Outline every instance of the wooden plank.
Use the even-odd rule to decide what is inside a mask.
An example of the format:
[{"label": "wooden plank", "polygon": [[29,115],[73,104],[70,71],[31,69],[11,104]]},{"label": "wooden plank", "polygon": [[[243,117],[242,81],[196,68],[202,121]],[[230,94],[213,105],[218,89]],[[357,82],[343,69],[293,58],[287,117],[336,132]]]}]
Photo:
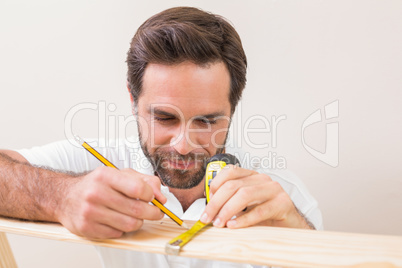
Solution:
[{"label": "wooden plank", "polygon": [[[208,228],[184,247],[180,254],[181,256],[205,259],[265,265],[288,267],[402,267],[402,236],[388,236],[305,230],[284,228],[262,227],[257,226],[248,228],[233,230],[225,228]],[[23,235],[103,246],[116,248],[155,253],[165,254],[165,245],[170,239],[185,231],[169,219],[153,222],[149,221],[145,222],[143,228],[136,232],[126,234],[120,239],[97,240],[93,241],[74,235],[59,224],[45,223],[37,223],[0,218],[0,231]],[[192,225],[193,221],[186,224]]]},{"label": "wooden plank", "polygon": [[17,264],[16,263],[10,247],[5,233],[0,232],[0,268],[17,268]]}]

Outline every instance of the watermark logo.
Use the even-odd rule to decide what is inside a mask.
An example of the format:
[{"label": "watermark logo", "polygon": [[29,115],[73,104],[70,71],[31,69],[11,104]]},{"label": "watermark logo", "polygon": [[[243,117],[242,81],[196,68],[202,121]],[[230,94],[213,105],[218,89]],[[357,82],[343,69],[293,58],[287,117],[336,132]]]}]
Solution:
[{"label": "watermark logo", "polygon": [[[76,115],[82,112],[90,112],[97,131],[98,139],[90,140],[91,146],[103,148],[108,147],[113,147],[118,150],[119,160],[126,160],[127,154],[120,151],[120,141],[131,148],[139,148],[139,137],[127,136],[127,129],[142,125],[140,130],[144,144],[149,144],[150,148],[155,148],[167,145],[171,147],[185,145],[197,150],[211,146],[218,148],[225,146],[229,148],[239,148],[248,147],[251,151],[243,157],[248,164],[241,165],[255,168],[287,169],[287,158],[274,152],[278,146],[278,129],[286,123],[288,116],[284,114],[267,117],[259,114],[251,115],[245,119],[240,102],[237,108],[237,113],[231,118],[224,116],[218,116],[214,118],[205,118],[206,125],[201,127],[198,122],[201,117],[195,117],[187,120],[180,108],[170,104],[153,104],[150,116],[146,118],[139,115],[121,115],[116,112],[117,108],[115,104],[100,101],[96,103],[85,102],[74,105],[67,113],[65,119],[65,136],[70,140],[74,140],[73,122]],[[301,138],[302,146],[315,158],[333,167],[337,167],[339,163],[339,124],[336,119],[339,115],[339,100],[327,104],[324,108],[324,116],[319,108],[304,120],[301,131]],[[326,128],[325,143],[325,151],[321,152],[306,142],[305,131],[308,127],[320,123],[325,124]],[[176,121],[180,123],[180,128],[170,128],[161,123],[156,129],[154,119],[157,117],[153,110],[167,110],[175,115]],[[226,122],[219,127],[214,127],[208,120]],[[222,133],[227,134],[226,144],[222,143]],[[164,144],[166,140],[170,140],[169,144]],[[74,142],[75,146],[80,147],[80,145]],[[264,150],[261,157],[261,150]]]},{"label": "watermark logo", "polygon": [[[321,112],[320,108],[314,112],[303,122],[301,135],[303,147],[313,156],[317,159],[333,167],[337,167],[339,164],[339,123],[337,122],[326,123],[326,138],[325,151],[321,152],[313,148],[306,143],[304,133],[306,128],[312,125],[323,121]],[[337,100],[333,102],[328,104],[324,107],[325,113],[325,120],[327,120],[339,117],[339,101]]]}]

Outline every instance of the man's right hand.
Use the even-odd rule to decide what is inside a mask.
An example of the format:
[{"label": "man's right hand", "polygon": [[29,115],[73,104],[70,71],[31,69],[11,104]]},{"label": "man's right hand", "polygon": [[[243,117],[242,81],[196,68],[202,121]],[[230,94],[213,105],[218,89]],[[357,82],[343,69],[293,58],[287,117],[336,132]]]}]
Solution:
[{"label": "man's right hand", "polygon": [[115,238],[119,237],[125,232],[129,232],[137,230],[142,226],[144,220],[160,220],[164,215],[160,209],[150,203],[154,198],[158,199],[161,203],[165,203],[166,199],[160,191],[160,182],[158,177],[141,174],[131,169],[118,170],[108,167],[100,167],[81,177],[70,179],[77,180],[68,187],[65,198],[59,205],[55,212],[58,219],[64,226],[72,232],[78,235],[94,239]]}]

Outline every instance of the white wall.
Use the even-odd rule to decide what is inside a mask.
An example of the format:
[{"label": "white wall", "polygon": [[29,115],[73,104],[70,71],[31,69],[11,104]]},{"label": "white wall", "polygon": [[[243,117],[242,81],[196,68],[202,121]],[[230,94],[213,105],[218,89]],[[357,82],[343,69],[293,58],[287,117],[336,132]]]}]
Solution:
[{"label": "white wall", "polygon": [[[269,151],[276,153],[276,158],[286,161],[286,166],[301,177],[318,200],[323,213],[326,230],[402,235],[402,152],[402,107],[399,103],[402,99],[402,2],[377,0],[335,1],[255,1],[251,2],[237,1],[99,1],[1,0],[0,5],[0,148],[20,148],[43,144],[65,138],[64,128],[65,118],[71,108],[83,102],[116,104],[116,111],[106,111],[107,116],[130,115],[129,96],[125,88],[125,55],[131,38],[138,26],[151,15],[168,7],[179,5],[192,5],[223,15],[231,20],[242,37],[249,61],[248,82],[241,106],[242,124],[254,115],[261,115],[272,123],[271,117],[285,115],[286,119],[278,124],[275,149],[272,145],[273,133],[249,134],[256,144],[271,143],[269,148],[251,150],[255,156],[266,157]],[[101,267],[93,247],[8,235],[20,267]],[[339,117],[306,127],[304,136],[308,145],[321,151],[325,150],[326,123],[339,123],[339,136],[332,144],[339,142],[339,165],[332,167],[316,159],[304,148],[301,140],[303,123],[309,115],[333,101],[339,101]],[[72,129],[84,137],[98,135],[97,111],[86,110],[77,114],[73,119]],[[263,121],[253,120],[251,127],[264,127]],[[134,124],[128,126],[128,132],[135,133]]]}]

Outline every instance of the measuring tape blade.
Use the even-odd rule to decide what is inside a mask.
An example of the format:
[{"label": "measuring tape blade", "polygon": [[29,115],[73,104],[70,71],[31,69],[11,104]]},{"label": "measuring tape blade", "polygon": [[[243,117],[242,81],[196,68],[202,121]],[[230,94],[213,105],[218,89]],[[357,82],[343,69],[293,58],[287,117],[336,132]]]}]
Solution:
[{"label": "measuring tape blade", "polygon": [[[210,158],[207,164],[205,178],[205,185],[206,203],[210,202],[210,184],[214,178],[227,164],[231,164],[240,166],[240,162],[235,156],[228,154],[219,154]],[[211,224],[205,224],[198,220],[192,227],[192,228],[173,239],[168,242],[165,247],[165,251],[167,254],[178,255],[182,247],[186,244],[198,233],[205,227]]]},{"label": "measuring tape blade", "polygon": [[165,251],[167,254],[178,255],[180,251],[181,248],[186,244],[198,233],[205,227],[211,224],[205,224],[200,221],[197,221],[189,230],[181,234],[167,243],[165,247]]}]

